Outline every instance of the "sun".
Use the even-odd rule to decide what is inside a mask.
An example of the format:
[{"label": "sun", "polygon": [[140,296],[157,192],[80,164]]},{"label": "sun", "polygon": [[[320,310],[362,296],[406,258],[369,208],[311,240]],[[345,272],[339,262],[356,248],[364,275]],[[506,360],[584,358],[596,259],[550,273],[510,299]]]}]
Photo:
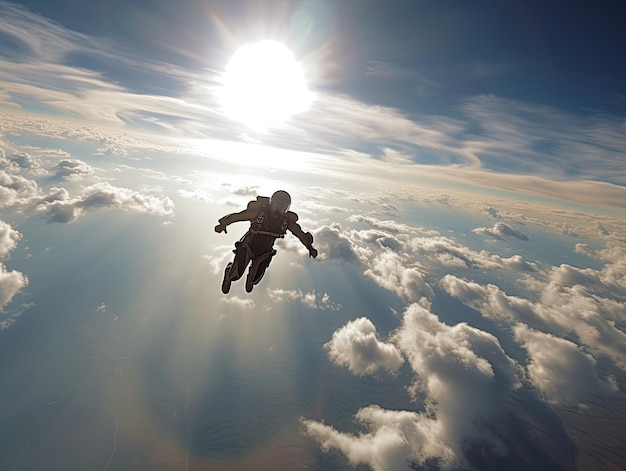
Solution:
[{"label": "sun", "polygon": [[314,96],[308,88],[302,67],[295,59],[293,53],[282,43],[270,40],[265,40],[239,47],[226,66],[218,96],[226,114],[232,119],[240,122],[255,130],[262,131],[281,125],[294,114],[304,111],[310,106]]}]

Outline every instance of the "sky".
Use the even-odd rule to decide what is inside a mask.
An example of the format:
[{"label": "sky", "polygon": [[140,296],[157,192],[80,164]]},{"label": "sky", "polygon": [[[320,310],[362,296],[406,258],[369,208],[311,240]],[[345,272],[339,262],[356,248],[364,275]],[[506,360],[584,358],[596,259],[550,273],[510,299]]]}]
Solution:
[{"label": "sky", "polygon": [[[40,469],[44,463],[65,469],[349,469],[603,469],[626,466],[623,449],[626,409],[626,88],[624,8],[620,2],[450,1],[95,1],[0,1],[0,356],[0,467],[13,470]],[[246,224],[234,224],[225,235],[212,231],[218,218],[278,189],[290,191],[302,227],[313,234],[319,255],[314,261],[291,235],[277,242],[278,254],[261,284],[250,295],[236,282],[229,296],[220,293],[221,275]]]}]

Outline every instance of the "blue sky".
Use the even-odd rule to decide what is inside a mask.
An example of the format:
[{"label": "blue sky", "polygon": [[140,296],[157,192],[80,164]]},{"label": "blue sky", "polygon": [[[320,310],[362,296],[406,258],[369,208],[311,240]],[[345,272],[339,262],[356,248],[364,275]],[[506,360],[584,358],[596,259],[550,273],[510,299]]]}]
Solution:
[{"label": "blue sky", "polygon": [[[72,30],[111,40],[145,59],[168,62],[193,68],[221,68],[229,46],[210,19],[218,17],[236,39],[250,40],[272,36],[290,43],[301,58],[314,54],[323,48],[331,48],[331,57],[341,68],[342,76],[335,85],[338,89],[374,102],[418,112],[424,109],[402,100],[420,80],[439,91],[428,103],[429,107],[443,100],[488,93],[521,100],[565,107],[574,111],[593,110],[619,113],[624,104],[624,67],[619,55],[625,41],[619,18],[623,8],[616,2],[571,5],[567,2],[545,3],[532,1],[469,4],[459,1],[441,3],[398,1],[388,5],[374,1],[356,2],[183,2],[174,7],[169,2],[144,0],[132,3],[109,1],[88,6],[78,2],[19,2],[28,8],[56,21]],[[140,82],[119,74],[111,77],[139,90]],[[382,83],[376,72],[398,78],[395,87]]]},{"label": "blue sky", "polygon": [[[624,131],[624,70],[619,55],[626,41],[617,21],[621,7],[616,3],[578,6],[521,2],[470,5],[465,2],[430,3],[426,2],[316,2],[184,2],[174,7],[167,2],[100,2],[89,8],[79,2],[45,2],[3,3],[5,23],[2,52],[10,68],[3,74],[4,108],[100,122],[124,130],[162,130],[178,137],[199,137],[241,140],[240,128],[221,113],[212,93],[230,57],[240,45],[262,39],[278,39],[292,49],[318,99],[311,108],[267,135],[251,137],[272,145],[293,150],[358,152],[391,163],[394,155],[408,163],[423,164],[429,170],[463,171],[463,177],[482,186],[488,178],[490,185],[544,194],[540,184],[519,176],[538,177],[560,182],[606,182],[619,187],[594,186],[597,202],[615,207],[626,182],[623,165]],[[569,183],[559,193],[582,202],[577,186]],[[464,171],[476,169],[494,172],[501,180],[484,173],[477,175]],[[601,200],[606,189],[609,201]]]},{"label": "blue sky", "polygon": [[[65,1],[0,2],[0,356],[7,360],[0,364],[0,469],[41,469],[42,463],[81,469],[91,466],[111,470],[143,465],[165,469],[345,469],[354,464],[377,470],[406,471],[408,464],[435,462],[443,469],[459,469],[469,462],[480,468],[515,466],[568,470],[596,463],[626,463],[623,451],[607,448],[600,437],[620,438],[626,409],[626,75],[621,55],[626,46],[621,3],[414,1]],[[227,297],[220,293],[221,275],[246,224],[232,225],[226,235],[213,232],[217,219],[278,188],[289,190],[302,227],[313,232],[320,257],[312,261],[293,236],[277,242],[278,253],[262,282],[250,295],[236,282]],[[236,56],[268,62],[293,54],[296,66],[276,76],[259,64],[232,79]],[[280,41],[288,50],[257,48],[265,40]],[[239,94],[262,106],[254,110],[235,100]]]}]

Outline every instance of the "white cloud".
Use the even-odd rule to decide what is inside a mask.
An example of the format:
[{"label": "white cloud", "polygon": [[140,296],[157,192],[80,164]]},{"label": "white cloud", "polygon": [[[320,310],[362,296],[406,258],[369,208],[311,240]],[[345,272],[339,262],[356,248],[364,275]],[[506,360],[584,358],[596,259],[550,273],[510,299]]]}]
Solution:
[{"label": "white cloud", "polygon": [[472,232],[489,237],[501,240],[508,236],[517,238],[521,240],[529,240],[530,238],[528,235],[518,230],[503,222],[498,222],[491,227],[492,228],[480,227],[475,229],[474,228]]},{"label": "white cloud", "polygon": [[23,274],[17,271],[8,271],[4,265],[0,263],[0,310],[9,303],[10,303],[14,296],[23,288],[28,285],[28,278]]},{"label": "white cloud", "polygon": [[387,248],[399,253],[406,249],[406,243],[402,240],[404,237],[398,237],[384,231],[373,229],[375,230],[350,231],[349,236],[354,243],[360,246],[367,244],[373,244],[379,248]]},{"label": "white cloud", "polygon": [[297,301],[313,309],[328,310],[338,311],[342,306],[332,301],[328,293],[318,293],[314,290],[310,292],[304,292],[300,290],[269,289],[268,291],[268,295],[272,301],[276,302]]},{"label": "white cloud", "polygon": [[4,171],[0,170],[0,207],[8,207],[25,204],[29,199],[38,195],[40,191],[38,185],[34,180],[30,180],[18,175],[12,175]]},{"label": "white cloud", "polygon": [[1,30],[12,37],[23,46],[22,51],[25,56],[32,59],[51,60],[58,59],[77,49],[76,45],[82,42],[94,44],[92,40],[87,36],[76,33],[72,33],[42,16],[31,13],[23,7],[4,1],[0,6],[1,17],[0,26]]},{"label": "white cloud", "polygon": [[305,433],[320,443],[322,450],[337,449],[344,454],[352,465],[364,464],[369,466],[375,471],[405,471],[411,462],[422,464],[435,461],[443,469],[447,469],[457,462],[455,454],[442,439],[441,423],[424,415],[409,411],[397,411],[383,409],[377,406],[370,406],[359,410],[355,417],[356,421],[367,427],[371,432],[356,435],[338,431],[333,427],[320,422],[302,419]]},{"label": "white cloud", "polygon": [[167,197],[158,197],[150,195],[146,195],[124,188],[115,187],[105,182],[86,187],[77,198],[71,199],[64,189],[53,188],[48,196],[37,201],[37,211],[45,216],[49,223],[70,223],[74,222],[86,214],[101,209],[121,209],[127,211],[134,211],[170,217],[173,213],[173,202]]},{"label": "white cloud", "polygon": [[432,289],[425,280],[423,273],[416,268],[407,266],[407,261],[401,257],[396,253],[389,250],[385,250],[375,256],[373,260],[369,261],[369,268],[365,270],[364,274],[372,279],[382,287],[389,290],[410,301],[417,301],[423,298],[430,300],[434,295]]},{"label": "white cloud", "polygon": [[[392,220],[380,220],[371,216],[359,215],[355,215],[348,218],[349,221],[365,223],[388,234],[393,234],[404,235],[412,237],[419,236],[435,236],[440,234],[435,230],[416,226],[418,227],[405,224]],[[372,201],[373,204],[382,206],[384,203],[377,201]],[[388,196],[388,192],[380,196],[382,197]]]},{"label": "white cloud", "polygon": [[606,247],[596,253],[598,259],[606,263],[598,275],[600,281],[606,290],[626,297],[626,241],[610,240]]},{"label": "white cloud", "polygon": [[[434,294],[425,276],[435,270],[443,268],[476,269],[506,269],[519,270],[530,273],[538,271],[537,265],[525,260],[519,254],[506,258],[484,250],[477,252],[450,238],[441,236],[438,232],[391,221],[382,221],[369,216],[354,215],[347,219],[352,222],[368,224],[374,228],[365,230],[343,229],[338,224],[320,229],[316,238],[320,252],[320,260],[336,260],[358,262],[364,267],[364,274],[382,287],[411,302],[426,302],[432,299]],[[424,262],[424,257],[428,258],[428,262]]]},{"label": "white cloud", "polygon": [[498,209],[491,206],[487,206],[482,208],[481,208],[483,213],[491,217],[496,219],[500,218],[500,213]]},{"label": "white cloud", "polygon": [[595,253],[595,251],[590,248],[587,244],[583,243],[577,243],[575,247],[575,252],[580,253],[593,257]]},{"label": "white cloud", "polygon": [[[547,175],[556,180],[571,176],[580,181],[608,181],[621,185],[626,184],[626,173],[617,169],[620,150],[626,147],[626,141],[621,120],[604,115],[586,116],[565,113],[548,106],[535,105],[491,96],[479,96],[467,100],[463,109],[467,117],[481,127],[480,143],[475,152],[480,158],[485,168],[490,168],[493,162],[502,160],[502,155],[507,155],[507,165],[511,166],[516,174],[521,171],[538,175]],[[563,166],[564,156],[568,157],[567,165]]]},{"label": "white cloud", "polygon": [[[28,278],[22,273],[18,271],[8,271],[4,264],[0,263],[0,313],[3,307],[10,303],[14,296],[23,288],[28,285]],[[17,244],[22,238],[22,234],[12,228],[9,224],[0,219],[0,258],[6,258],[16,248]],[[0,321],[0,330],[11,325],[13,321]]]},{"label": "white cloud", "polygon": [[[348,159],[324,159],[351,176],[357,164],[364,174],[408,181],[434,179],[451,183],[461,181],[492,188],[514,189],[518,192],[622,208],[625,195],[626,172],[621,171],[620,150],[625,147],[622,119],[604,115],[586,116],[565,113],[549,107],[533,105],[491,96],[472,97],[462,103],[456,118],[433,115],[411,115],[399,109],[360,102],[350,97],[319,93],[317,101],[305,116],[294,118],[284,130],[265,136],[255,136],[269,145],[293,149],[306,147],[318,149],[322,153],[352,157]],[[0,63],[0,85],[3,101],[10,106],[20,106],[22,99],[49,109],[120,128],[145,125],[162,130],[166,135],[188,137],[207,136],[237,138],[238,132],[222,115],[212,93],[211,72],[202,80],[196,72],[171,64],[155,63],[134,55],[120,44],[76,32],[23,8],[4,2],[0,19],[0,32],[20,48],[20,54]],[[95,59],[93,63],[110,64],[152,74],[155,88],[163,78],[178,85],[180,96],[134,92],[132,84],[126,84],[121,73],[114,82],[98,71],[68,66],[67,58],[76,54]],[[98,153],[126,155],[129,150],[123,145],[103,141]],[[506,156],[510,174],[494,172],[501,166],[502,156]],[[415,165],[421,154],[428,155],[429,165]],[[372,157],[394,156],[393,163],[376,160]],[[357,151],[364,143],[370,147],[370,155]],[[573,176],[577,181],[562,181]]]},{"label": "white cloud", "polygon": [[462,457],[462,445],[465,440],[481,442],[485,440],[497,449],[501,446],[498,440],[482,429],[482,425],[497,416],[507,393],[521,386],[518,377],[520,370],[516,362],[507,356],[496,337],[490,334],[463,323],[452,326],[440,322],[437,316],[417,304],[412,304],[405,312],[402,325],[395,336],[395,343],[408,360],[416,375],[414,391],[425,393],[437,418],[441,422],[445,440],[458,456]]},{"label": "white cloud", "polygon": [[34,169],[40,166],[39,165],[36,159],[35,159],[26,152],[17,152],[7,156],[7,161],[21,169]]},{"label": "white cloud", "polygon": [[416,238],[411,241],[412,248],[416,253],[427,256],[431,261],[445,267],[454,268],[467,268],[498,269],[502,268],[510,262],[516,264],[520,264],[517,258],[513,260],[504,258],[484,250],[477,252],[447,237],[439,236],[427,238],[422,237]]},{"label": "white cloud", "polygon": [[0,258],[5,258],[16,248],[17,244],[22,237],[21,233],[13,229],[10,224],[9,224],[4,221],[0,220]]},{"label": "white cloud", "polygon": [[561,336],[574,332],[586,348],[595,355],[607,356],[621,369],[626,370],[626,335],[609,318],[619,313],[620,304],[622,313],[625,307],[623,303],[609,302],[589,293],[583,285],[563,286],[556,281],[562,274],[557,270],[552,272],[554,279],[550,282],[543,284],[540,301],[535,302],[519,297],[508,295],[495,285],[490,284],[483,286],[477,283],[461,279],[452,275],[446,275],[439,283],[445,291],[479,312],[484,316],[508,324],[524,323],[536,329]]},{"label": "white cloud", "polygon": [[360,261],[352,243],[349,238],[342,234],[340,226],[335,226],[331,227],[325,226],[315,232],[315,244],[319,252],[318,256],[319,260],[327,260],[351,263]]},{"label": "white cloud", "polygon": [[376,328],[369,319],[362,317],[348,323],[333,333],[332,339],[325,345],[331,360],[339,366],[345,366],[353,373],[361,376],[375,373],[380,369],[385,369],[391,372],[396,371],[402,364],[404,360],[394,345],[383,341],[379,338]]},{"label": "white cloud", "polygon": [[[502,442],[484,427],[504,409],[506,394],[522,385],[519,381],[520,367],[515,361],[508,357],[494,336],[463,323],[452,326],[440,322],[437,316],[416,303],[406,309],[401,327],[392,336],[391,342],[407,359],[416,376],[411,390],[415,396],[425,395],[426,412],[394,411],[372,406],[361,409],[355,418],[371,431],[357,435],[338,431],[333,427],[317,421],[303,420],[306,433],[320,443],[325,451],[334,448],[345,454],[352,464],[365,464],[376,470],[406,470],[410,462],[420,465],[436,463],[443,470],[467,464],[464,449],[469,444],[487,449],[485,453],[505,455],[506,450]],[[368,355],[377,356],[379,343],[374,326],[366,319],[358,319],[336,332],[328,347],[338,363],[347,365],[356,373],[364,373],[371,362]]]},{"label": "white cloud", "polygon": [[528,351],[529,361],[527,366],[528,378],[546,400],[552,404],[575,405],[582,403],[592,394],[602,394],[613,393],[618,390],[614,377],[605,382],[600,379],[596,371],[596,360],[590,355],[581,350],[576,344],[567,340],[534,330],[523,324],[519,324],[514,327],[515,338]]},{"label": "white cloud", "polygon": [[94,169],[87,163],[77,159],[63,159],[51,169],[57,177],[68,179],[79,179],[83,176],[94,173]]}]

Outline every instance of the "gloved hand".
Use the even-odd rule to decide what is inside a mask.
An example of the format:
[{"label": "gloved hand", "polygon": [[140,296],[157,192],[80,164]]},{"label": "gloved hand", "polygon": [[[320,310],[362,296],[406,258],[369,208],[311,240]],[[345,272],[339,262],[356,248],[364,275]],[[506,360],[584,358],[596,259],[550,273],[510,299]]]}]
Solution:
[{"label": "gloved hand", "polygon": [[311,246],[311,247],[307,248],[309,249],[309,253],[310,257],[315,258],[317,257],[318,253],[318,252],[315,248]]},{"label": "gloved hand", "polygon": [[227,234],[226,225],[222,224],[219,224],[215,226],[215,230],[217,233],[221,233],[222,231]]}]

